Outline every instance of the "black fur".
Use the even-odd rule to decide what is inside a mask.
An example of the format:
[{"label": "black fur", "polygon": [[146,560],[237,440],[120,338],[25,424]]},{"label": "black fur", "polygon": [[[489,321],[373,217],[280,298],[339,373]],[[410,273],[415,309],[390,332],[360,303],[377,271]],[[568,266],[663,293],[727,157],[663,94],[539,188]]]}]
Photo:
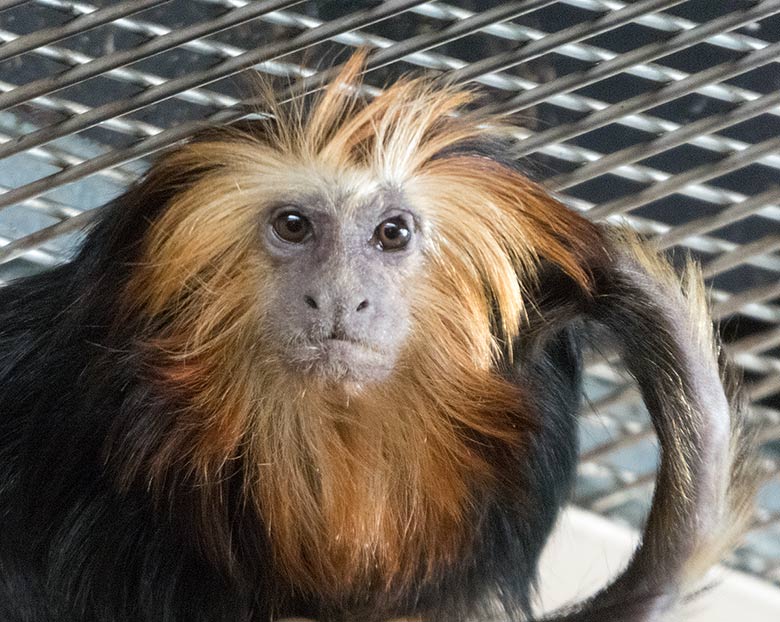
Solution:
[{"label": "black fur", "polygon": [[133,324],[113,328],[119,290],[132,272],[138,243],[167,202],[170,190],[192,181],[150,179],[115,202],[92,230],[80,254],[71,263],[0,289],[0,622],[214,622],[267,621],[274,617],[301,615],[330,620],[377,620],[386,616],[422,613],[434,620],[461,621],[488,597],[497,597],[516,619],[527,615],[539,555],[572,484],[576,460],[576,413],[579,404],[581,360],[573,329],[564,329],[542,346],[519,344],[519,363],[505,370],[534,397],[539,427],[528,432],[528,445],[506,459],[506,480],[480,510],[474,554],[411,593],[385,593],[368,585],[362,599],[344,607],[316,601],[271,581],[264,560],[268,558],[263,520],[244,511],[239,492],[225,484],[229,501],[223,527],[234,539],[236,562],[229,568],[209,560],[193,522],[199,496],[185,477],[171,483],[168,505],[155,504],[143,485],[120,491],[108,464],[107,452],[122,449],[107,442],[117,429],[137,433],[127,422],[139,416],[151,427],[142,438],[123,438],[124,449],[165,433],[169,413],[178,406],[151,391],[144,354],[135,347]]}]

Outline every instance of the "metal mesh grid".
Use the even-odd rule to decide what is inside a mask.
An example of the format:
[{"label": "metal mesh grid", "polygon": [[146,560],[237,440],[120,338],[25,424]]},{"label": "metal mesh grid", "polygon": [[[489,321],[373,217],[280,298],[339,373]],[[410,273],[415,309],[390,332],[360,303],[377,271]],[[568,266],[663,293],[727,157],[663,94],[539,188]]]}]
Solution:
[{"label": "metal mesh grid", "polygon": [[[367,86],[369,93],[405,71],[423,68],[482,85],[486,107],[515,117],[520,151],[529,171],[573,207],[596,219],[623,220],[680,256],[689,253],[700,258],[728,349],[744,371],[754,419],[764,442],[766,472],[753,531],[730,563],[780,585],[780,151],[780,0],[747,1],[733,0],[558,0],[425,2],[421,0],[358,1],[246,0],[0,0],[0,282],[64,261],[99,208],[147,167],[147,156],[188,136],[205,122],[234,120],[246,113],[239,97],[248,90],[236,74],[249,67],[280,78],[288,91],[317,88],[331,73],[323,69],[343,59],[352,47],[371,48]],[[634,389],[606,357],[593,357],[588,367],[590,408],[582,419],[583,456],[575,503],[637,525],[647,509],[656,460],[652,431]]]}]

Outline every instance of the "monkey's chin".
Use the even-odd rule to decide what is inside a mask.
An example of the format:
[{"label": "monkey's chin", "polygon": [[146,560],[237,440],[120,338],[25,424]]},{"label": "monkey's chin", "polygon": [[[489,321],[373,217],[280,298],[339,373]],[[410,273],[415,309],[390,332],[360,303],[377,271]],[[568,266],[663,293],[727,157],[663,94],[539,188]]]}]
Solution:
[{"label": "monkey's chin", "polygon": [[364,385],[379,383],[387,378],[392,370],[395,357],[384,351],[357,341],[337,339],[327,339],[317,343],[296,348],[292,357],[293,364],[304,373],[325,382],[341,384],[348,388],[356,389]]}]

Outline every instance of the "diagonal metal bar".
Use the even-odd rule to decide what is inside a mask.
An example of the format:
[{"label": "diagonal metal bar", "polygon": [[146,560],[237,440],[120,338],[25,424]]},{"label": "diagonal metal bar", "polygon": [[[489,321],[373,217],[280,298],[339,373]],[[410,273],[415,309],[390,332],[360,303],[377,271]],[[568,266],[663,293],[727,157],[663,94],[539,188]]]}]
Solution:
[{"label": "diagonal metal bar", "polygon": [[[612,60],[621,54],[590,44],[574,43],[560,46],[555,53],[591,64]],[[653,82],[664,84],[686,78],[689,74],[674,68],[656,64],[638,64],[626,69],[626,73]],[[524,25],[514,24],[502,24],[494,27],[487,27],[484,31],[498,37],[522,43],[547,38],[550,34]],[[741,52],[753,51],[767,46],[767,42],[740,34],[720,33],[708,38],[706,43]],[[693,28],[700,24],[659,13],[654,13],[637,17],[635,23],[657,28],[665,32],[676,33]],[[731,103],[750,100],[758,95],[754,92],[732,85],[707,85],[700,90],[703,95]],[[473,14],[469,11],[436,2],[417,7],[411,11],[436,19],[462,19]],[[609,1],[593,0],[588,8],[597,12],[618,10],[626,7],[626,3]],[[573,109],[584,112],[588,109],[581,106]],[[568,4],[573,4],[575,0],[560,0]],[[669,27],[660,28],[659,24]],[[210,2],[219,0],[204,0]],[[775,113],[780,115],[780,110]]]},{"label": "diagonal metal bar", "polygon": [[705,264],[703,268],[703,275],[707,278],[723,273],[736,267],[745,264],[750,257],[765,255],[766,256],[780,250],[780,233],[767,235],[752,242],[738,246],[731,251],[722,254]]},{"label": "diagonal metal bar", "polygon": [[[52,45],[38,47],[31,54],[56,61],[56,62],[74,67],[94,62],[95,58],[83,53],[66,48]],[[122,82],[139,86],[146,88],[164,83],[167,79],[155,74],[126,67],[122,67],[107,71],[103,76]],[[238,100],[229,96],[204,89],[191,89],[176,96],[178,99],[203,106],[223,107],[234,105]],[[7,43],[18,41],[18,35],[8,31],[0,29],[0,41]],[[37,97],[25,103],[29,105],[35,105],[41,98]],[[20,88],[16,85],[13,89]],[[1,51],[4,46],[0,46]]]},{"label": "diagonal metal bar", "polygon": [[[557,190],[568,188],[592,179],[615,168],[645,159],[684,144],[689,144],[696,136],[713,132],[733,126],[765,113],[774,107],[780,105],[780,91],[775,91],[754,100],[735,107],[724,113],[712,115],[682,126],[661,135],[651,141],[642,143],[608,154],[596,161],[587,164],[570,173],[557,176],[548,183]],[[593,129],[586,118],[583,123],[577,124],[576,136]],[[525,151],[531,143],[538,141],[540,136],[547,132],[541,132],[521,144],[521,150]]]},{"label": "diagonal metal bar", "polygon": [[[124,134],[139,137],[153,136],[161,132],[161,128],[144,122],[131,119],[113,118],[105,121],[104,126],[108,129]],[[60,113],[67,116],[83,114],[91,110],[91,107],[75,102],[55,97],[37,97],[34,101],[38,107]],[[17,87],[13,84],[0,81],[0,92],[7,92]],[[1,149],[3,143],[0,143]]]},{"label": "diagonal metal bar", "polygon": [[702,235],[734,223],[749,216],[758,215],[766,206],[780,202],[780,186],[744,199],[723,210],[715,215],[695,219],[679,225],[660,235],[653,241],[659,249],[667,249],[682,242],[687,238],[694,235]]},{"label": "diagonal metal bar", "polygon": [[[673,15],[660,13],[639,17],[636,22],[643,26],[664,32],[676,33],[696,27],[699,23]],[[713,45],[734,51],[743,52],[763,47],[764,42],[751,36],[740,33],[720,33],[712,38],[709,42]],[[595,11],[602,10],[619,10],[626,6],[625,2],[614,0],[559,0],[564,4]]]},{"label": "diagonal metal bar", "polygon": [[[565,44],[555,50],[558,54],[592,64],[598,64],[614,60],[621,54],[588,44]],[[655,64],[638,64],[626,68],[625,73],[653,82],[665,84],[686,79],[690,74],[673,68]],[[695,90],[699,94],[733,104],[751,101],[761,94],[729,84],[707,84]],[[678,123],[644,114],[634,114],[615,120],[619,124],[653,134],[661,134],[679,128]],[[484,29],[488,34],[518,42],[535,41],[548,38],[548,33],[517,24],[501,24]],[[740,34],[732,33],[719,33],[707,39],[706,43],[741,52],[756,50],[768,46],[767,42]],[[656,13],[636,18],[635,22],[667,32],[677,33],[694,28],[699,24],[664,14]],[[586,97],[570,94],[551,97],[548,103],[577,112],[586,113],[606,108],[608,104]],[[440,20],[462,19],[474,14],[469,11],[437,2],[416,7],[413,12]],[[701,148],[722,153],[744,148],[745,144],[730,138],[715,136],[699,136],[690,141]],[[505,90],[517,90],[526,91],[534,89],[540,85],[515,77],[503,75],[500,80],[493,76],[477,77],[475,81]],[[597,0],[588,0],[585,7],[595,11],[604,10],[617,10],[625,7],[625,3]],[[763,163],[780,169],[780,157],[771,156]],[[780,116],[780,106],[766,112]],[[569,4],[576,4],[575,0],[564,0]]]},{"label": "diagonal metal bar", "polygon": [[113,5],[75,18],[62,25],[43,29],[18,37],[13,43],[6,43],[0,47],[0,62],[13,58],[47,44],[59,41],[73,35],[82,33],[120,18],[169,2],[171,0],[124,0]]},{"label": "diagonal metal bar", "polygon": [[[670,121],[655,119],[646,115],[632,115],[616,121],[630,127],[657,134],[675,129],[680,126]],[[451,69],[466,66],[463,61],[433,53],[415,53],[405,58],[406,62],[436,69]],[[439,19],[466,19],[477,14],[438,3],[429,3],[411,8],[413,12]],[[265,15],[263,20],[284,26],[310,29],[322,25],[321,21],[309,17],[281,11]],[[498,88],[514,90],[527,90],[539,85],[514,76],[491,74],[475,80],[484,84]],[[700,136],[692,140],[692,144],[705,149],[721,152],[729,152],[746,147],[744,143],[725,137]],[[349,45],[358,46],[366,45],[384,47],[397,44],[385,38],[356,32],[335,34],[333,40]],[[732,86],[708,85],[702,88],[702,93],[729,101],[749,101],[758,95]],[[578,96],[564,95],[550,99],[552,103],[576,110],[597,110],[607,106],[601,102]],[[193,41],[186,44],[188,48],[201,53],[215,54],[225,57],[240,55],[243,51],[217,42]],[[170,32],[167,28],[151,23],[128,19],[116,21],[117,26],[148,36],[160,36]],[[574,50],[573,57],[582,57],[592,62],[614,58],[614,53],[590,46],[576,45],[563,45],[559,51]],[[664,80],[678,80],[689,75],[678,71],[656,66],[643,73],[642,66],[628,69],[647,79]],[[518,25],[505,23],[485,27],[484,31],[499,35],[509,32],[513,40],[520,40],[520,33],[529,32],[531,37],[540,38],[547,35]],[[634,169],[620,168],[617,172],[646,183],[655,180]],[[245,6],[249,0],[209,0],[208,4],[217,4],[228,7]],[[761,162],[780,169],[780,156],[767,156]],[[701,200],[710,201],[720,193],[724,197],[720,203],[728,201],[722,193],[709,191],[698,196]],[[63,4],[62,0],[36,0],[48,6],[58,6]],[[566,154],[572,154],[573,150],[559,150]],[[91,6],[78,3],[77,8]]]},{"label": "diagonal metal bar", "polygon": [[337,33],[366,26],[402,13],[425,0],[388,0],[377,7],[357,12],[304,32],[286,41],[275,41],[256,50],[250,51],[238,57],[228,59],[203,71],[185,75],[148,89],[132,97],[97,107],[77,117],[32,133],[12,145],[0,145],[0,159],[24,150],[91,127],[108,119],[126,114],[174,96],[193,87],[204,85],[239,72],[261,62],[273,60],[290,53],[302,50],[327,40]]},{"label": "diagonal metal bar", "polygon": [[[719,82],[775,61],[780,53],[780,43],[775,43],[753,52],[747,53],[737,59],[719,64],[658,89],[635,97],[625,101],[614,109],[610,107],[591,113],[588,123],[592,129],[613,121],[616,116],[621,117],[646,110],[694,91],[707,84]],[[554,95],[559,95],[584,86],[613,73],[609,68],[598,65],[584,72],[570,75],[522,94],[507,102],[491,106],[489,111],[502,114],[513,114],[539,103]],[[780,12],[780,3],[772,2],[772,12]],[[565,129],[557,130],[561,135],[571,130],[567,125]],[[614,66],[622,65],[622,57],[618,57],[619,61]]]},{"label": "diagonal metal bar", "polygon": [[82,230],[97,219],[103,208],[98,208],[74,215],[65,220],[40,230],[32,234],[16,240],[10,241],[4,245],[0,246],[0,264],[6,263],[39,249],[44,242],[58,236],[77,231]]},{"label": "diagonal metal bar", "polygon": [[452,80],[458,82],[466,82],[488,73],[503,70],[539,57],[561,46],[579,41],[617,28],[633,21],[641,15],[668,8],[680,4],[687,0],[641,0],[618,11],[605,13],[593,20],[578,24],[558,32],[552,33],[543,39],[530,42],[519,49],[496,55],[483,60],[471,63],[466,67],[452,72]]},{"label": "diagonal metal bar", "polygon": [[[34,198],[21,203],[22,206],[26,208],[47,216],[61,220],[65,220],[77,215],[81,212],[69,205],[47,198]],[[0,192],[8,190],[6,186],[0,186]],[[2,256],[2,250],[0,250],[0,256]]]},{"label": "diagonal metal bar", "polygon": [[713,164],[704,164],[677,175],[672,176],[638,193],[605,203],[594,208],[590,213],[592,218],[599,219],[612,215],[622,213],[670,195],[690,184],[706,181],[727,173],[747,166],[755,162],[764,155],[780,151],[780,137],[774,137],[750,146],[743,150],[732,154]]},{"label": "diagonal metal bar", "polygon": [[740,353],[752,353],[765,351],[780,346],[780,326],[775,328],[748,336],[734,342],[726,347],[735,349]]},{"label": "diagonal metal bar", "polygon": [[713,302],[713,318],[717,320],[737,315],[747,317],[774,324],[780,323],[780,306],[774,301],[778,296],[775,283],[767,286],[755,288],[741,294],[742,298],[731,300],[735,297],[733,293],[719,289],[710,288],[710,297]]},{"label": "diagonal metal bar", "polygon": [[24,4],[30,0],[0,0],[0,11]]},{"label": "diagonal metal bar", "polygon": [[[41,248],[35,248],[27,252],[25,259],[29,259],[34,261],[38,265],[46,267],[51,267],[59,263],[62,263],[66,258],[65,256],[60,254],[51,252]],[[0,234],[0,249],[13,242],[10,239]],[[5,285],[7,281],[0,279],[0,286]]]},{"label": "diagonal metal bar", "polygon": [[[732,315],[736,315],[742,313],[748,306],[773,300],[780,297],[780,281],[766,285],[753,288],[741,293],[728,295],[723,299],[718,301],[713,307],[711,315],[716,322]],[[779,314],[775,321],[780,321],[780,316]],[[713,294],[713,298],[717,300],[717,296]]]},{"label": "diagonal metal bar", "polygon": [[[33,149],[29,151],[25,154],[45,163],[60,168],[78,165],[88,160],[89,158],[77,155],[65,149],[58,147],[50,146]],[[136,171],[130,171],[118,167],[99,172],[96,174],[111,180],[119,185],[127,185],[131,183],[136,179],[138,175]],[[18,135],[10,135],[0,131],[0,141],[14,140]]]},{"label": "diagonal metal bar", "polygon": [[214,19],[174,31],[165,36],[152,39],[138,46],[117,52],[94,60],[61,73],[28,83],[11,92],[0,95],[0,111],[24,103],[38,96],[48,94],[102,74],[107,71],[144,59],[179,46],[184,41],[209,35],[246,22],[256,18],[265,13],[299,4],[305,0],[266,0],[252,3],[244,7],[230,11]]},{"label": "diagonal metal bar", "polygon": [[559,0],[526,0],[523,1],[504,3],[493,9],[471,15],[440,30],[415,36],[393,45],[383,51],[392,49],[394,53],[390,54],[379,52],[373,56],[373,62],[368,66],[373,69],[384,66],[409,55],[425,51],[437,46],[445,44],[483,30],[487,25],[499,23],[519,17],[555,3]]},{"label": "diagonal metal bar", "polygon": [[746,391],[750,400],[757,401],[770,396],[780,391],[780,373],[772,376],[768,376],[763,379],[752,384],[746,388]]},{"label": "diagonal metal bar", "polygon": [[[638,16],[635,21],[638,24],[661,32],[673,34],[696,27],[700,23],[666,13],[657,12]],[[708,42],[716,46],[735,51],[743,52],[762,47],[766,43],[743,33],[718,33]],[[412,11],[435,19],[446,20],[461,19],[471,14],[471,11],[443,2],[431,2]],[[561,4],[573,6],[594,12],[618,11],[626,7],[628,3],[611,0],[558,0]],[[487,33],[500,38],[517,39],[519,30],[516,25],[503,25],[487,28]],[[211,4],[227,4],[233,0],[197,0]],[[597,58],[580,58],[590,62],[596,62]],[[575,50],[567,49],[567,53]]]},{"label": "diagonal metal bar", "polygon": [[[628,214],[608,217],[607,221],[620,226],[630,226],[642,235],[651,236],[663,235],[672,229],[672,225]],[[740,245],[726,240],[705,236],[692,236],[683,241],[685,246],[699,252],[710,254],[730,253],[739,249]],[[772,255],[760,255],[758,256],[749,256],[741,258],[742,263],[759,268],[776,272],[780,272],[780,257]],[[751,306],[749,315],[763,321],[780,322],[780,307],[762,305]],[[573,208],[586,213],[595,206],[590,202],[563,196],[564,202]],[[710,294],[717,298],[722,294],[718,290],[712,290]],[[724,292],[722,297],[728,297]]]}]

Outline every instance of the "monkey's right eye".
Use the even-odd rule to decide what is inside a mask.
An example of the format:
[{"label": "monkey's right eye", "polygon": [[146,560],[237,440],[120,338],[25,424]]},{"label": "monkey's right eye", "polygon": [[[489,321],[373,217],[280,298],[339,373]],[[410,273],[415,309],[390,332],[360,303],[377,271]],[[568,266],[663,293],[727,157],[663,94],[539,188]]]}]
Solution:
[{"label": "monkey's right eye", "polygon": [[273,221],[272,226],[275,233],[281,240],[290,243],[298,244],[304,242],[309,236],[311,232],[311,226],[308,219],[296,211],[285,211],[277,216]]}]

